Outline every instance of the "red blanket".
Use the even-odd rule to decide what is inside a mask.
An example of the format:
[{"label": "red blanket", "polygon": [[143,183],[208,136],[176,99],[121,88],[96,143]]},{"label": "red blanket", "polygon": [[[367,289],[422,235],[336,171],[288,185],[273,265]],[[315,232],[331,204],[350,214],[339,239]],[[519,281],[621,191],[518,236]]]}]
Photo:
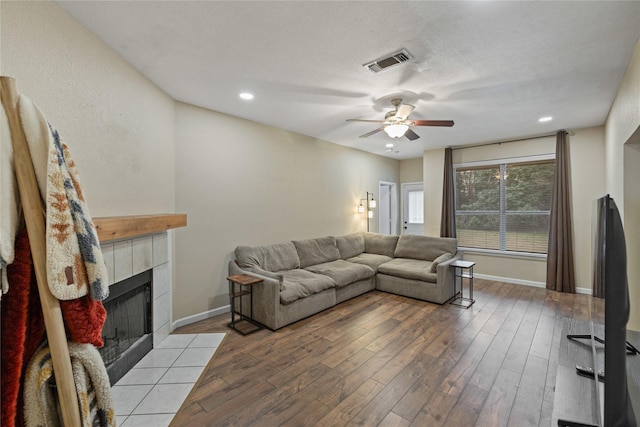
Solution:
[{"label": "red blanket", "polygon": [[[15,260],[7,269],[9,284],[9,292],[3,296],[1,305],[2,315],[1,340],[2,344],[1,364],[2,386],[1,420],[4,427],[24,426],[22,411],[22,391],[25,368],[43,340],[45,331],[39,296],[33,268],[28,237],[25,228],[16,237]],[[106,312],[101,302],[93,300],[89,295],[77,299],[60,302],[62,312],[68,337],[72,341],[92,344],[97,347],[103,347],[102,328],[106,319]]]}]

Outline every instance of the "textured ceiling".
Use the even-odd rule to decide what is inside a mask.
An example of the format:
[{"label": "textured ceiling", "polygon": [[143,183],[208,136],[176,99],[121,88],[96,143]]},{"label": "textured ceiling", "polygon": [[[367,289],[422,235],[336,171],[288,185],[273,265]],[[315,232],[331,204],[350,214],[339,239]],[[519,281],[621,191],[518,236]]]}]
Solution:
[{"label": "textured ceiling", "polygon": [[[61,6],[176,100],[393,158],[402,159],[420,157],[425,149],[522,138],[571,129],[603,125],[640,33],[640,1],[569,1],[565,2],[489,1],[456,2],[396,1],[57,1]],[[416,107],[411,119],[455,120],[453,128],[414,127],[418,141],[393,140],[382,132],[365,139],[357,137],[378,127],[375,123],[345,122],[347,118],[382,119],[391,108],[390,99],[398,96]],[[373,74],[362,65],[404,47],[415,57],[411,62]],[[255,99],[248,102],[237,97],[242,90],[254,93]],[[541,116],[553,116],[553,121],[544,124],[537,122]],[[394,152],[386,152],[385,143],[395,142]]]}]

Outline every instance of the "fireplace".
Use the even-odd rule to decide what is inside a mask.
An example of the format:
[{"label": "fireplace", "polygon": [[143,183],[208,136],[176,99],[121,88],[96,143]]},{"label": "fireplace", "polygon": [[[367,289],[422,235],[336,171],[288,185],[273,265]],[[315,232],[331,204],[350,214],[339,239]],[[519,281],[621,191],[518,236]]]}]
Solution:
[{"label": "fireplace", "polygon": [[148,270],[109,286],[110,296],[103,303],[107,313],[107,318],[103,328],[104,347],[99,350],[105,364],[112,385],[114,384],[141,360],[153,348],[152,283],[152,270]]}]

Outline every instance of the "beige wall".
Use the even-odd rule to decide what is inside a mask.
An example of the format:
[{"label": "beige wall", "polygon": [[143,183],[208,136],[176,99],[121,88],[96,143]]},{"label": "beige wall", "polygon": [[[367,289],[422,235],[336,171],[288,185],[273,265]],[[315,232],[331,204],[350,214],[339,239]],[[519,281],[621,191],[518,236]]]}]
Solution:
[{"label": "beige wall", "polygon": [[[439,234],[443,150],[426,151],[422,159],[397,162],[178,103],[179,119],[174,116],[174,102],[53,2],[1,2],[0,74],[15,77],[20,91],[31,98],[60,131],[76,161],[93,216],[184,211],[189,214],[189,227],[175,231],[178,248],[186,248],[179,261],[174,319],[226,304],[225,264],[236,244],[257,244],[365,229],[365,222],[353,212],[364,191],[377,192],[379,180],[399,182],[421,180],[425,183],[425,234]],[[638,43],[608,118],[604,131],[605,147],[601,148],[598,128],[579,130],[570,139],[578,286],[590,287],[590,230],[591,200],[606,191],[613,195],[621,209],[627,235],[629,275],[632,303],[631,326],[640,330],[640,206],[637,130],[640,126],[640,47]],[[549,143],[539,139],[517,145],[503,144],[491,148],[455,150],[459,162],[481,155],[503,157],[526,155]],[[544,281],[537,263],[526,268],[513,261],[507,271],[485,259],[478,264],[477,272],[534,281]],[[208,249],[199,270],[194,267],[193,248]],[[606,159],[606,173],[602,171],[602,157]],[[374,218],[371,229],[378,229]]]},{"label": "beige wall", "polygon": [[440,224],[442,205],[442,190],[444,174],[444,149],[426,150],[423,155],[423,173],[425,213],[424,218],[424,234],[428,236],[440,236]]},{"label": "beige wall", "polygon": [[574,234],[574,252],[576,272],[576,287],[592,289],[593,272],[592,239],[593,203],[597,198],[601,197],[606,193],[605,186],[605,172],[603,166],[603,160],[605,155],[604,132],[604,127],[600,127],[574,130],[574,135],[568,137],[571,163],[572,207]]},{"label": "beige wall", "polygon": [[[176,231],[177,283],[174,301],[174,318],[180,318],[227,305],[227,265],[236,246],[268,244],[290,240],[344,234],[358,230],[367,230],[364,215],[356,213],[357,206],[367,191],[373,191],[378,200],[378,181],[398,182],[400,170],[399,161],[374,155],[181,103],[176,103],[176,210],[188,213],[189,227]],[[377,231],[377,217],[371,220],[371,231]]]},{"label": "beige wall", "polygon": [[[600,127],[576,130],[569,138],[569,146],[571,162],[572,198],[572,206],[574,226],[574,243],[576,270],[576,287],[591,289],[591,226],[592,202],[604,193],[604,172],[602,166],[602,160],[604,156],[604,129]],[[546,259],[481,254],[468,251],[465,255],[465,259],[477,262],[474,273],[497,279],[501,278],[518,283],[543,286],[546,280]],[[555,136],[464,148],[454,149],[452,155],[454,164],[507,158],[550,154],[555,152]],[[444,159],[444,150],[431,150],[424,153],[425,188],[431,187],[429,193],[425,193],[425,208],[428,221],[425,225],[425,234],[434,235],[439,234],[442,191],[442,171]]]},{"label": "beige wall", "polygon": [[402,183],[423,182],[423,158],[416,158],[414,159],[400,160],[400,182]]},{"label": "beige wall", "polygon": [[620,210],[624,224],[627,249],[627,267],[631,310],[629,324],[629,329],[640,330],[640,167],[640,39],[637,44],[606,122],[606,159],[607,171],[606,190],[614,199]]},{"label": "beige wall", "polygon": [[[19,89],[39,106],[65,139],[77,163],[92,215],[96,217],[163,212],[184,212],[188,214],[188,227],[174,231],[178,257],[174,256],[174,320],[227,305],[226,264],[235,245],[267,243],[366,229],[366,221],[354,211],[367,190],[377,195],[379,180],[399,182],[399,162],[178,103],[179,119],[175,116],[176,103],[53,2],[3,2],[1,6],[1,73],[15,78]],[[378,231],[376,218],[370,222],[372,231]]]},{"label": "beige wall", "polygon": [[160,90],[53,2],[4,2],[0,3],[1,20],[0,74],[15,78],[19,91],[36,103],[50,122],[56,127],[67,144],[77,164],[83,188],[93,217],[166,212],[174,212],[174,164],[173,157],[174,121],[173,100]]}]

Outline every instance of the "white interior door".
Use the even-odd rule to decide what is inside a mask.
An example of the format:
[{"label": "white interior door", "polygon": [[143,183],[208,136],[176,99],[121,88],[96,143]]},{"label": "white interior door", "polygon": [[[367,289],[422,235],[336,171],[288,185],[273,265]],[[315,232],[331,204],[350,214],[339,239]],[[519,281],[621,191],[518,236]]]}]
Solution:
[{"label": "white interior door", "polygon": [[402,183],[402,198],[403,226],[402,234],[423,235],[424,233],[424,198],[423,183]]},{"label": "white interior door", "polygon": [[398,199],[396,187],[397,187],[396,183],[390,182],[379,182],[379,189],[378,213],[379,221],[379,232],[382,234],[397,235],[398,213]]}]

